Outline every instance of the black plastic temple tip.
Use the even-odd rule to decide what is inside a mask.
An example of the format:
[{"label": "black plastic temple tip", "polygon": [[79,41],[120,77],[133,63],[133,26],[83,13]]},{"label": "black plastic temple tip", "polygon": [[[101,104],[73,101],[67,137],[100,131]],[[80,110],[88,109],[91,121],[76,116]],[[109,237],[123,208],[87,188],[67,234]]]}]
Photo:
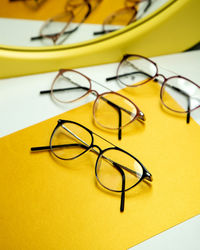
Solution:
[{"label": "black plastic temple tip", "polygon": [[42,146],[40,147],[31,147],[31,151],[33,152],[36,151],[45,150],[49,150],[50,148],[50,146]]},{"label": "black plastic temple tip", "polygon": [[43,39],[43,36],[38,36],[36,37],[31,37],[30,40],[32,41],[36,40]]},{"label": "black plastic temple tip", "polygon": [[124,207],[125,197],[125,193],[126,192],[122,191],[121,200],[120,208],[120,212],[124,212]]},{"label": "black plastic temple tip", "polygon": [[51,90],[44,90],[40,91],[40,94],[44,94],[51,93]]},{"label": "black plastic temple tip", "polygon": [[118,139],[121,140],[122,138],[122,131],[120,127],[118,134]]},{"label": "black plastic temple tip", "polygon": [[96,31],[98,32],[93,32],[93,35],[99,35],[107,33],[104,31]]},{"label": "black plastic temple tip", "polygon": [[187,115],[186,119],[186,123],[189,124],[190,122],[190,112],[188,112]]},{"label": "black plastic temple tip", "polygon": [[106,81],[109,81],[117,79],[117,76],[112,76],[114,77],[108,77],[107,76]]}]

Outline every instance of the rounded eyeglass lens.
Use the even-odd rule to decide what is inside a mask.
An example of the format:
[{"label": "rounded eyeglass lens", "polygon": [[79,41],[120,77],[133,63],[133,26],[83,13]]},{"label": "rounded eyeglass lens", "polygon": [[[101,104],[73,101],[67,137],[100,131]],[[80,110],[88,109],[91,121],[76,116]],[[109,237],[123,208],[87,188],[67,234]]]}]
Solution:
[{"label": "rounded eyeglass lens", "polygon": [[47,38],[48,39],[43,39],[43,43],[44,43],[47,45],[52,45],[52,41],[55,44],[59,44],[63,42],[69,35],[71,33],[65,33],[69,26],[73,18],[73,15],[71,11],[66,12],[62,13],[61,14],[46,21],[42,27],[40,33],[43,38]]},{"label": "rounded eyeglass lens", "polygon": [[184,113],[190,111],[194,109],[200,105],[200,88],[193,83],[189,80],[181,77],[173,77],[169,79],[168,79],[163,86],[161,94],[161,97],[164,104],[166,106],[170,109],[177,112]]},{"label": "rounded eyeglass lens", "polygon": [[92,137],[90,133],[85,129],[77,124],[67,122],[65,123],[64,123],[55,130],[54,133],[51,138],[50,144],[51,150],[54,154],[56,156],[61,159],[68,160],[76,158],[88,150],[88,149],[91,145],[92,141]]},{"label": "rounded eyeglass lens", "polygon": [[119,82],[127,86],[137,86],[145,83],[149,81],[156,75],[157,71],[157,69],[155,65],[150,61],[149,60],[142,57],[136,56],[129,56],[129,57],[122,61],[119,65],[117,72],[117,78]]},{"label": "rounded eyeglass lens", "polygon": [[[89,9],[88,5],[86,1],[80,1],[80,5],[77,1],[77,5],[73,7],[71,3],[69,6],[69,10],[71,5],[74,18],[73,18],[72,22],[69,23],[69,25],[66,30],[69,34],[69,35],[76,31],[79,27],[81,23],[83,23],[86,18],[89,11]],[[76,3],[72,3],[75,4],[76,4]]]},{"label": "rounded eyeglass lens", "polygon": [[127,25],[134,20],[136,13],[136,12],[135,8],[130,8],[126,7],[128,8],[121,9],[117,11],[111,15],[107,17],[104,21],[103,25],[103,29],[104,33],[108,33],[113,31],[118,30],[122,28]]},{"label": "rounded eyeglass lens", "polygon": [[53,96],[57,101],[67,103],[75,101],[81,98],[87,94],[90,88],[90,83],[88,79],[79,73],[74,71],[65,71],[58,76],[55,80],[52,86],[52,92],[51,92]]},{"label": "rounded eyeglass lens", "polygon": [[127,99],[121,96],[111,92],[112,93],[106,93],[100,96],[99,96],[94,105],[94,117],[96,122],[103,127],[110,129],[119,129],[119,127],[123,127],[127,125],[132,121],[134,120],[137,114],[137,110],[135,105]]},{"label": "rounded eyeglass lens", "polygon": [[106,151],[105,151],[100,157],[96,165],[96,175],[99,182],[102,186],[112,191],[114,191],[118,192],[122,191],[122,176],[120,172],[117,168],[116,166],[120,167],[123,172],[124,172],[125,178],[125,190],[129,189],[138,183],[141,179],[143,175],[143,169],[139,162],[133,158],[133,157],[126,153],[122,151],[114,149],[110,149]]}]

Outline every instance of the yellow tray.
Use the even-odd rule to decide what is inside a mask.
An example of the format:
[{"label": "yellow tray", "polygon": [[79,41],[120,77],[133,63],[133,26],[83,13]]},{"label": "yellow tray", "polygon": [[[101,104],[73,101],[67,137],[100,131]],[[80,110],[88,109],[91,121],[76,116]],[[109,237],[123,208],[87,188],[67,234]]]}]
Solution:
[{"label": "yellow tray", "polygon": [[199,13],[200,5],[200,0],[170,0],[163,6],[153,13],[120,30],[89,41],[78,43],[71,45],[63,45],[37,48],[29,47],[14,47],[1,45],[0,50],[0,77],[2,78],[57,70],[60,68],[75,68],[100,64],[114,62],[118,61],[124,53],[136,53],[148,56],[156,56],[184,51],[199,42],[200,31],[197,27],[200,22],[200,17]]}]

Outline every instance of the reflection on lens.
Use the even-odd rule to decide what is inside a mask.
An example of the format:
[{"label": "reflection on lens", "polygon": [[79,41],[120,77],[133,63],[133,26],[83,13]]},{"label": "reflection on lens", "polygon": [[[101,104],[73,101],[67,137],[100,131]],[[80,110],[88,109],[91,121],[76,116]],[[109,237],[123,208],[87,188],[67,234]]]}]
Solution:
[{"label": "reflection on lens", "polygon": [[77,157],[84,153],[91,145],[92,141],[92,137],[90,133],[79,125],[72,123],[66,122],[57,128],[53,135],[51,139],[50,146],[53,153],[59,158],[69,160]]},{"label": "reflection on lens", "polygon": [[111,15],[107,17],[104,21],[103,25],[103,29],[104,33],[107,33],[120,29],[129,24],[134,20],[136,14],[136,10],[133,8],[125,8],[117,11]]},{"label": "reflection on lens", "polygon": [[73,12],[73,19],[69,24],[64,34],[66,33],[73,34],[79,27],[85,20],[90,11],[89,8],[88,3],[87,5],[85,1],[82,1],[82,3],[78,3],[78,1],[76,1],[73,3],[70,2],[70,5],[68,7],[69,10]]},{"label": "reflection on lens", "polygon": [[181,77],[174,77],[172,78],[167,80],[164,85],[162,91],[162,100],[165,106],[174,111],[181,112],[185,112],[190,111],[194,109],[200,105],[200,88],[198,87],[189,80]]},{"label": "reflection on lens", "polygon": [[[73,13],[71,12],[65,12],[61,14],[60,14],[57,16],[48,20],[49,21],[45,22],[40,31],[40,34],[45,38],[47,38],[53,41],[53,43],[59,44],[60,43],[69,35],[68,33],[64,36],[63,32],[64,33],[73,19]],[[51,45],[53,44],[51,43],[50,43]]]},{"label": "reflection on lens", "polygon": [[55,99],[60,102],[64,102],[66,103],[75,101],[79,99],[87,94],[90,88],[90,84],[89,80],[80,74],[80,73],[72,71],[69,70],[64,72],[58,77],[56,79],[53,84],[52,89],[52,94]]},{"label": "reflection on lens", "polygon": [[152,62],[147,59],[141,57],[135,56],[130,56],[120,64],[117,73],[117,78],[119,82],[127,86],[135,86],[143,84],[150,80],[155,76],[157,72],[157,68],[156,67]]},{"label": "reflection on lens", "polygon": [[114,165],[117,164],[123,171],[125,175],[125,190],[129,189],[138,183],[141,179],[143,175],[143,169],[139,162],[137,161],[131,156],[124,152],[120,150],[112,149],[108,149],[101,155],[97,163],[96,170],[96,172],[97,178],[101,185],[108,189],[112,191],[121,191],[122,189],[122,176],[119,171]]},{"label": "reflection on lens", "polygon": [[137,112],[137,110],[134,104],[127,99],[115,93],[110,92],[112,93],[106,93],[100,96],[97,100],[94,105],[94,117],[96,122],[100,125],[106,128],[113,129],[119,129],[119,127],[123,127],[130,123],[136,116]]}]

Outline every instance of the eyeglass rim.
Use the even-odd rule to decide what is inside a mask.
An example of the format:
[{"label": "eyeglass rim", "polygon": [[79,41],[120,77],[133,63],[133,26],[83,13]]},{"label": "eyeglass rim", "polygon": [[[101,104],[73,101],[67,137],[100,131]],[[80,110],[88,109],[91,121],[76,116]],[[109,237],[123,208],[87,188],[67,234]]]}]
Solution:
[{"label": "eyeglass rim", "polygon": [[128,155],[138,162],[139,164],[142,168],[142,175],[140,179],[133,185],[128,188],[127,187],[124,191],[127,191],[131,189],[137,185],[143,180],[144,180],[147,174],[148,173],[149,173],[142,163],[134,156],[128,152],[124,150],[123,149],[116,146],[117,147],[110,147],[103,150],[101,152],[98,156],[95,164],[95,174],[96,178],[101,186],[110,191],[120,193],[122,192],[122,190],[115,190],[107,187],[102,183],[101,182],[98,176],[97,170],[98,164],[99,161],[102,156],[106,151],[113,150],[117,150],[122,152]]},{"label": "eyeglass rim", "polygon": [[[67,11],[69,12],[64,12],[60,13],[55,16],[53,16],[53,17],[46,20],[41,27],[39,31],[39,33],[41,37],[50,39],[54,42],[52,43],[55,44],[59,38],[64,32],[70,24],[74,18],[75,18],[73,12],[71,11]],[[49,22],[52,22],[50,21],[60,17],[61,16],[67,15],[68,13],[71,17],[69,22],[66,22],[65,26],[63,28],[60,32],[57,32],[55,36],[52,36],[43,34],[43,28],[44,30],[45,26],[47,26]]]},{"label": "eyeglass rim", "polygon": [[[89,94],[92,90],[92,86],[91,79],[85,75],[78,71],[71,69],[60,69],[58,72],[58,73],[54,79],[51,86],[51,94],[55,100],[61,103],[71,103],[81,100],[83,98],[84,98],[89,95]],[[81,96],[74,100],[70,101],[62,101],[57,98],[56,97],[53,92],[53,88],[57,79],[64,73],[66,72],[73,72],[78,74],[87,79],[89,84],[89,88],[87,92]]]},{"label": "eyeglass rim", "polygon": [[98,124],[102,127],[108,129],[115,130],[119,130],[119,128],[113,128],[112,128],[105,126],[98,122],[98,120],[95,115],[96,110],[98,103],[98,101],[103,95],[112,94],[119,96],[125,99],[131,103],[136,109],[137,113],[136,113],[135,117],[132,118],[129,122],[122,126],[120,128],[124,128],[125,127],[131,123],[138,118],[140,113],[142,113],[141,111],[135,103],[127,97],[116,92],[110,91],[112,92],[105,92],[99,95],[98,95],[93,104],[93,117],[95,121]]},{"label": "eyeglass rim", "polygon": [[175,76],[173,76],[166,78],[164,78],[164,80],[161,86],[160,92],[160,96],[161,102],[166,108],[174,112],[179,113],[186,114],[191,112],[199,108],[200,107],[200,103],[197,107],[187,110],[188,111],[179,111],[169,107],[170,106],[166,105],[163,99],[163,94],[165,90],[164,89],[167,83],[167,81],[175,78],[180,78],[185,80],[196,86],[196,87],[200,89],[200,86],[196,84],[196,83],[189,79],[183,76],[179,75]]},{"label": "eyeglass rim", "polygon": [[[71,160],[75,159],[79,157],[90,150],[91,149],[93,144],[94,144],[94,141],[93,132],[86,127],[81,124],[78,123],[70,120],[67,120],[59,119],[56,126],[53,130],[52,134],[51,134],[49,143],[50,149],[53,154],[53,155],[62,160]],[[80,154],[74,157],[68,158],[67,159],[59,156],[55,153],[52,147],[52,139],[57,129],[63,125],[64,124],[67,123],[76,124],[78,126],[83,128],[84,129],[90,134],[91,138],[91,143],[89,147],[84,151]]]},{"label": "eyeglass rim", "polygon": [[[117,79],[117,80],[119,83],[124,85],[128,87],[135,87],[143,85],[154,79],[158,74],[158,67],[156,63],[150,59],[144,56],[136,54],[125,54],[119,63],[117,69],[116,73]],[[132,85],[130,85],[126,84],[121,81],[120,80],[118,76],[118,74],[120,67],[124,61],[125,61],[130,57],[136,57],[141,58],[148,61],[154,65],[156,70],[156,71],[155,75],[145,81],[144,82]]]},{"label": "eyeglass rim", "polygon": [[[131,19],[132,21],[133,17],[135,17],[137,15],[137,11],[135,7],[134,6],[132,7],[126,7],[119,9],[108,16],[104,19],[102,26],[103,32],[104,30],[106,34],[106,32],[105,25],[109,25],[110,24],[105,22],[110,19],[111,17],[111,19],[116,17],[116,16],[121,14],[121,12],[128,11],[132,9],[135,11],[132,18]],[[130,24],[130,23],[129,21],[126,25]]]}]

